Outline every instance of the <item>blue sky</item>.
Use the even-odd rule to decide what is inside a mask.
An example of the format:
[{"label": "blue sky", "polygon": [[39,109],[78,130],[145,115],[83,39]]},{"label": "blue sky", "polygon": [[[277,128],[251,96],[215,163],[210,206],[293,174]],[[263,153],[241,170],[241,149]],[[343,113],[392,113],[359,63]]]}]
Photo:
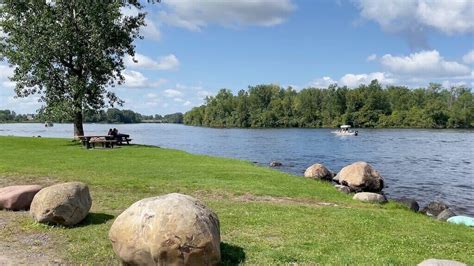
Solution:
[{"label": "blue sky", "polygon": [[[202,103],[205,96],[215,94],[220,88],[227,88],[236,92],[251,85],[274,83],[299,89],[310,86],[324,88],[333,83],[354,87],[376,78],[384,85],[404,85],[412,88],[426,85],[430,82],[438,82],[447,87],[457,85],[473,86],[474,40],[474,0],[387,0],[383,1],[373,0],[335,1],[323,0],[246,0],[238,1],[216,0],[202,0],[199,5],[193,0],[162,0],[162,4],[146,5],[148,26],[142,30],[145,39],[136,41],[137,64],[127,58],[126,82],[124,86],[113,89],[126,102],[124,108],[132,109],[144,114],[183,112]],[[20,113],[33,112],[41,106],[35,97],[24,99],[13,99],[13,85],[6,79],[11,71],[4,63],[0,68],[0,109],[12,109]],[[134,10],[124,10],[124,14],[132,14]]]}]

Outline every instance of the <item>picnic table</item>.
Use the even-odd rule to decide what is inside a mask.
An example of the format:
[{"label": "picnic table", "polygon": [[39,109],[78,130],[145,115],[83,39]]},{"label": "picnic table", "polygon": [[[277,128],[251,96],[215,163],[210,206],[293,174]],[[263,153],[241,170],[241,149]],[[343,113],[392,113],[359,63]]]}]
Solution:
[{"label": "picnic table", "polygon": [[104,148],[112,148],[116,145],[122,145],[125,141],[128,145],[132,139],[129,138],[129,135],[122,134],[120,135],[115,136],[109,135],[95,135],[81,136],[77,136],[77,137],[87,149],[94,148],[96,144],[100,144]]}]

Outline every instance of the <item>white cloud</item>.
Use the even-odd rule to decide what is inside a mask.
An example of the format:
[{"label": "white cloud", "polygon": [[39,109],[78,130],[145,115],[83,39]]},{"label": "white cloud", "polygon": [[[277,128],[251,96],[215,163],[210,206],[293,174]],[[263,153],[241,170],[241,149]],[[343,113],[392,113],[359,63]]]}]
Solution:
[{"label": "white cloud", "polygon": [[183,106],[190,106],[193,104],[189,101],[185,101],[183,104]]},{"label": "white cloud", "polygon": [[142,28],[143,35],[145,39],[159,40],[161,37],[161,33],[158,27],[153,21],[149,19],[145,19],[145,24],[147,25]]},{"label": "white cloud", "polygon": [[171,54],[160,58],[158,63],[157,68],[161,70],[173,70],[178,68],[180,64],[179,60],[177,58],[174,54]]},{"label": "white cloud", "polygon": [[461,33],[467,33],[474,32],[474,1],[470,0],[419,0],[416,14],[420,22],[426,25],[430,26],[448,34]]},{"label": "white cloud", "polygon": [[122,73],[125,79],[125,83],[122,87],[131,88],[155,88],[160,86],[167,82],[168,81],[164,79],[160,79],[156,81],[151,81],[140,72],[131,70],[126,70]]},{"label": "white cloud", "polygon": [[391,74],[382,72],[372,72],[374,73],[364,74],[347,74],[342,77],[340,79],[338,84],[343,86],[352,87],[356,87],[362,84],[370,84],[371,80],[377,79],[379,83],[385,85],[393,84],[397,81],[392,77],[391,78]]},{"label": "white cloud", "polygon": [[171,98],[175,97],[179,97],[183,95],[183,93],[181,91],[173,89],[166,89],[164,92],[166,96]]},{"label": "white cloud", "polygon": [[158,98],[158,94],[154,93],[148,93],[147,95],[146,93],[146,98],[153,99],[157,99]]},{"label": "white cloud", "polygon": [[209,91],[200,89],[199,89],[197,93],[199,99],[205,99],[206,97],[214,95],[215,94]]},{"label": "white cloud", "polygon": [[376,54],[372,54],[370,55],[366,58],[367,59],[365,60],[370,62],[371,61],[375,61],[377,59],[377,55]]},{"label": "white cloud", "polygon": [[291,0],[251,0],[229,1],[217,1],[213,0],[207,1],[202,1],[198,4],[193,0],[169,0],[162,3],[166,6],[168,10],[160,12],[160,18],[164,23],[194,31],[198,31],[209,24],[215,24],[233,27],[245,25],[271,26],[283,23],[287,18],[296,8]]},{"label": "white cloud", "polygon": [[9,77],[13,75],[13,70],[15,70],[7,65],[0,64],[0,78],[1,80],[5,80]]},{"label": "white cloud", "polygon": [[180,63],[178,59],[174,54],[170,54],[165,56],[160,57],[158,61],[153,60],[153,59],[142,54],[136,53],[134,57],[136,63],[131,56],[125,56],[125,62],[126,66],[132,68],[150,69],[163,70],[175,70],[179,68]]},{"label": "white cloud", "polygon": [[393,56],[389,54],[384,55],[380,60],[381,64],[387,69],[394,74],[424,77],[450,77],[467,75],[472,71],[469,67],[454,61],[447,61],[435,50],[430,51],[422,51],[417,53],[413,53],[408,56]]},{"label": "white cloud", "polygon": [[326,77],[319,78],[312,81],[309,85],[310,87],[321,88],[327,88],[329,85],[337,83],[337,81],[336,81],[331,78],[326,76]]},{"label": "white cloud", "polygon": [[15,87],[15,83],[10,81],[9,78],[14,74],[13,71],[15,70],[7,65],[0,64],[0,87],[4,87],[9,89]]},{"label": "white cloud", "polygon": [[463,58],[462,58],[464,63],[469,64],[474,64],[474,50],[470,50],[468,53],[463,56]]},{"label": "white cloud", "polygon": [[399,34],[408,39],[412,46],[417,46],[426,47],[426,34],[429,29],[433,29],[449,35],[470,33],[474,32],[474,21],[473,17],[474,11],[474,0],[369,0],[354,0],[360,10],[360,14],[363,18],[377,22],[381,27],[385,31]]},{"label": "white cloud", "polygon": [[[159,40],[161,37],[161,33],[157,25],[151,19],[147,18],[145,18],[145,23],[146,25],[140,29],[142,34],[143,35],[145,39]],[[139,11],[134,7],[130,7],[132,8],[123,8],[121,9],[121,13],[125,16],[134,16],[138,15]]]}]

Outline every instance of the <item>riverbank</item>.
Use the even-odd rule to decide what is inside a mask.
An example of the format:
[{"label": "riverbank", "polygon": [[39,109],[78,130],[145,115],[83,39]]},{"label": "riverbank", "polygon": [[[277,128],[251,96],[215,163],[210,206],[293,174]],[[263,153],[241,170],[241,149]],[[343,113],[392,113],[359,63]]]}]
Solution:
[{"label": "riverbank", "polygon": [[[81,226],[73,228],[49,227],[33,223],[26,215],[6,215],[0,211],[3,221],[0,225],[0,242],[26,249],[38,250],[38,245],[54,245],[54,256],[57,260],[88,264],[117,262],[106,234],[114,218],[135,201],[147,197],[173,192],[189,194],[203,201],[218,214],[221,224],[223,260],[229,264],[244,261],[249,264],[304,263],[314,262],[324,264],[414,264],[428,258],[452,259],[472,264],[474,260],[469,254],[473,254],[474,232],[471,228],[439,222],[423,215],[414,213],[395,203],[376,205],[355,202],[351,197],[336,191],[331,185],[257,166],[243,161],[190,154],[181,151],[145,146],[132,146],[109,150],[86,150],[68,140],[39,138],[0,137],[0,186],[35,183],[45,185],[66,181],[82,181],[89,185],[93,200],[91,214]],[[36,235],[41,236],[41,240],[25,241],[21,240]]]}]

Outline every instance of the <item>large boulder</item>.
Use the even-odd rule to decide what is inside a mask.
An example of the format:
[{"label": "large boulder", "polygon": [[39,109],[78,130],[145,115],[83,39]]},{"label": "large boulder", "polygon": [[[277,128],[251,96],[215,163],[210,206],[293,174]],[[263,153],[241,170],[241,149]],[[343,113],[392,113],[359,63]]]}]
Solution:
[{"label": "large boulder", "polygon": [[387,199],[383,195],[375,193],[369,192],[359,192],[361,193],[356,193],[353,197],[353,199],[366,202],[375,203],[383,203],[387,202]]},{"label": "large boulder", "polygon": [[445,204],[443,202],[433,201],[434,202],[430,202],[425,208],[423,208],[421,212],[424,213],[429,216],[437,217],[440,213],[446,209],[450,208]]},{"label": "large boulder", "polygon": [[452,211],[450,209],[446,209],[444,210],[440,213],[437,215],[436,219],[442,221],[446,221],[450,218],[454,216],[456,216],[456,214]]},{"label": "large boulder", "polygon": [[21,210],[28,210],[34,197],[42,188],[41,186],[37,185],[19,185],[15,186],[0,188],[0,209],[4,209],[16,211]]},{"label": "large boulder", "polygon": [[56,224],[68,226],[74,225],[82,221],[88,214],[92,204],[92,200],[90,196],[88,187],[86,184],[79,182],[71,182],[54,185],[43,189],[35,195],[31,205],[30,212],[35,220],[41,223]]},{"label": "large boulder", "polygon": [[173,193],[166,195],[144,199],[137,202],[132,205],[117,217],[109,232],[109,236],[115,252],[124,264],[139,265],[216,265],[221,261],[220,246],[220,227],[217,215],[195,198],[183,194]]},{"label": "large boulder", "polygon": [[331,181],[333,177],[333,176],[332,172],[323,165],[318,163],[314,164],[306,169],[304,176],[308,178],[322,180],[326,180]]},{"label": "large boulder", "polygon": [[419,210],[419,205],[417,201],[413,199],[407,198],[398,198],[400,199],[395,199],[395,201],[405,206],[415,212],[418,212]]},{"label": "large boulder", "polygon": [[451,260],[433,259],[427,259],[418,264],[418,266],[466,266],[466,264],[456,261]]},{"label": "large boulder", "polygon": [[343,168],[334,178],[333,180],[338,183],[351,187],[352,190],[356,191],[379,192],[383,189],[384,185],[383,177],[369,164],[365,162],[357,162]]}]

